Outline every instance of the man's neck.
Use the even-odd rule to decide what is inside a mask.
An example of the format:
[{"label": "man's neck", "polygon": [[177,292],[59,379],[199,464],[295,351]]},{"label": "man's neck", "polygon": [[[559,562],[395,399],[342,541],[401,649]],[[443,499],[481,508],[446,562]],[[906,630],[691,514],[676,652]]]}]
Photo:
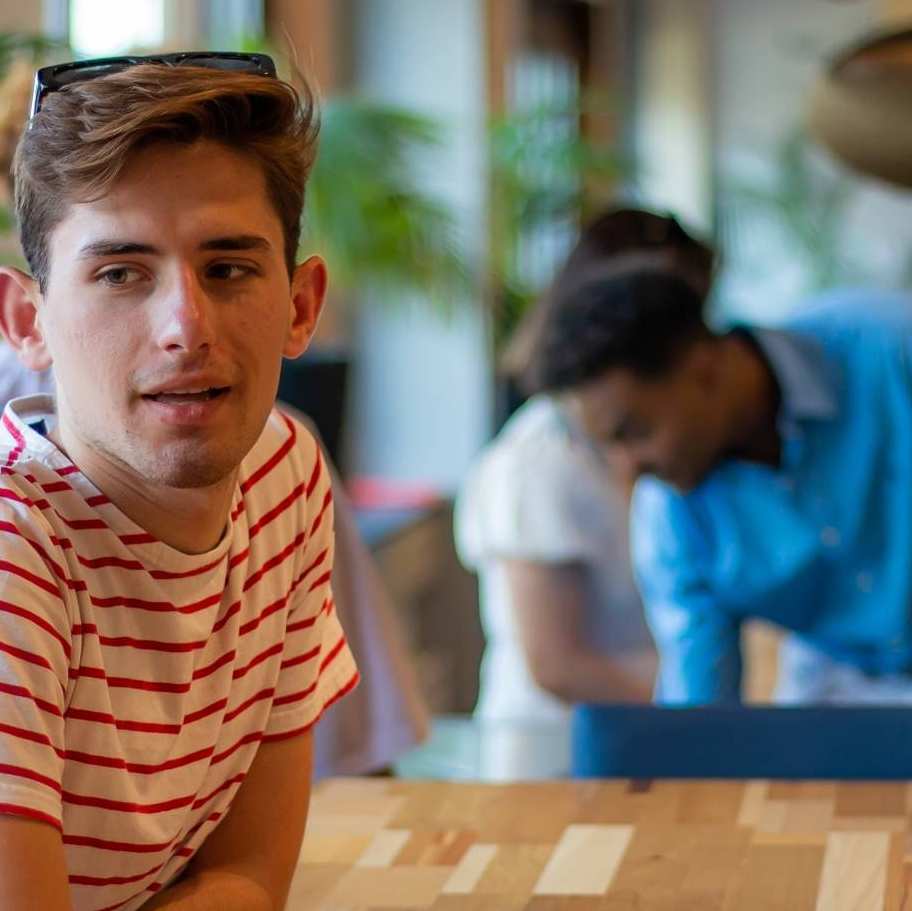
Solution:
[{"label": "man's neck", "polygon": [[126,468],[79,452],[78,445],[67,447],[62,439],[59,426],[48,433],[48,437],[113,504],[131,520],[157,539],[177,550],[187,554],[201,554],[213,549],[221,539],[226,527],[236,481],[236,472],[216,484],[197,488],[175,488],[144,483]]},{"label": "man's neck", "polygon": [[778,418],[781,396],[778,382],[766,358],[757,344],[744,333],[736,332],[728,335],[723,339],[730,365],[731,412],[733,416],[733,429],[728,454],[733,457],[779,467],[781,455],[781,441],[778,429]]}]

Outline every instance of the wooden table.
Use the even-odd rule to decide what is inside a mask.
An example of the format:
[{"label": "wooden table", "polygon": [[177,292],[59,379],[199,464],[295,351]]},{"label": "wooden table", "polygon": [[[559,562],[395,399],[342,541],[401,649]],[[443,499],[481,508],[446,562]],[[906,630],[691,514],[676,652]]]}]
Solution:
[{"label": "wooden table", "polygon": [[911,838],[912,786],[890,783],[722,781],[586,782],[559,781],[503,785],[370,779],[337,779],[315,788],[307,835],[287,911],[366,911],[370,909],[432,909],[436,911],[592,911],[874,911],[912,908],[912,842]]}]

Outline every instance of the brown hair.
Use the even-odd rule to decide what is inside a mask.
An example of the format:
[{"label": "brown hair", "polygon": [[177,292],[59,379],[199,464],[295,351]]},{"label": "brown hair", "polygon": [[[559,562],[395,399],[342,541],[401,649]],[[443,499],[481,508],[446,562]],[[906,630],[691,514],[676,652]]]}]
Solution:
[{"label": "brown hair", "polygon": [[318,120],[313,92],[305,83],[300,93],[284,81],[263,76],[188,66],[172,67],[147,63],[101,78],[74,83],[48,96],[20,142],[15,161],[15,194],[21,244],[33,274],[44,289],[49,273],[48,239],[66,213],[66,203],[92,201],[106,195],[135,153],[156,141],[191,144],[199,140],[213,140],[255,159],[263,169],[269,197],[282,223],[289,274],[293,270],[298,246],[306,180],[315,157]]}]

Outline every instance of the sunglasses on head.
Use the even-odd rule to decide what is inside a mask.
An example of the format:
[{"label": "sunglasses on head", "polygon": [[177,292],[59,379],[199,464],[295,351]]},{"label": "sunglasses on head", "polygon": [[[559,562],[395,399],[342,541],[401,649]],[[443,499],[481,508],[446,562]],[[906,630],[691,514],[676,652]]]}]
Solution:
[{"label": "sunglasses on head", "polygon": [[83,60],[43,67],[36,72],[30,112],[30,121],[38,113],[45,98],[54,92],[73,84],[107,76],[142,64],[154,64],[173,67],[184,66],[193,66],[232,72],[251,73],[271,77],[276,77],[275,64],[269,56],[264,54],[232,52],[181,52],[177,53],[143,56],[129,56]]}]

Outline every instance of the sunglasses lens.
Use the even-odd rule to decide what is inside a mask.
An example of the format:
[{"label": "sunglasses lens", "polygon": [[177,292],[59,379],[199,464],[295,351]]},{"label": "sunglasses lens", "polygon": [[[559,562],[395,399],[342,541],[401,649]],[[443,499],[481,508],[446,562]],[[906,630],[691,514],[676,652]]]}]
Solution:
[{"label": "sunglasses lens", "polygon": [[267,58],[252,58],[221,56],[209,54],[185,54],[180,56],[179,64],[183,66],[199,66],[207,68],[235,72],[242,72],[261,73],[274,76],[274,69],[266,62]]},{"label": "sunglasses lens", "polygon": [[125,70],[132,65],[128,62],[122,63],[108,63],[95,66],[90,65],[68,68],[55,73],[52,77],[50,87],[57,89],[75,83],[91,80]]},{"label": "sunglasses lens", "polygon": [[180,61],[182,65],[195,66],[201,66],[223,70],[236,71],[250,71],[252,61],[241,59],[214,57],[201,57],[189,55],[184,57]]},{"label": "sunglasses lens", "polygon": [[71,85],[118,73],[144,63],[163,64],[173,66],[195,66],[226,71],[253,73],[270,77],[276,77],[275,65],[268,56],[260,54],[221,54],[209,52],[195,52],[146,57],[114,58],[101,61],[69,64],[58,67],[47,67],[38,71],[30,118],[34,117],[40,109],[44,98],[49,94]]}]

